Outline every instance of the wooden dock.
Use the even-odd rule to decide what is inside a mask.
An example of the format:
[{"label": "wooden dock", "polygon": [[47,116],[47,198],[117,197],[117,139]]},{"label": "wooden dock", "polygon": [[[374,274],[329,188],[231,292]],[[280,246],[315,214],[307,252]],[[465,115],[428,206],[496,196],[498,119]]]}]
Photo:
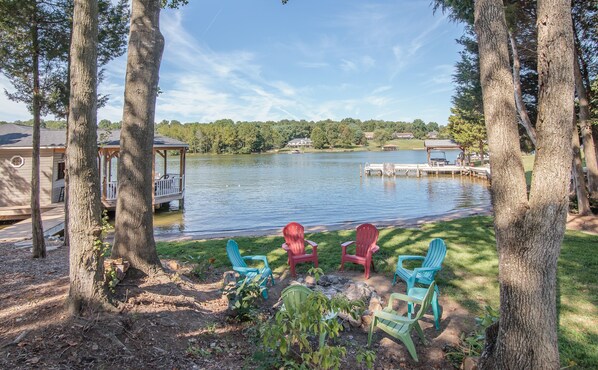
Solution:
[{"label": "wooden dock", "polygon": [[[32,227],[31,218],[19,222],[0,230],[0,243],[10,243],[30,239],[32,238]],[[59,206],[41,214],[44,231],[44,236],[48,237],[56,234],[62,231],[64,228],[65,214],[64,207],[61,203]]]},{"label": "wooden dock", "polygon": [[477,177],[489,180],[491,179],[491,175],[490,168],[486,167],[463,166],[451,165],[430,166],[429,164],[396,164],[392,163],[374,164],[366,163],[364,167],[364,174],[367,175],[392,176],[413,176],[420,177],[424,175],[445,175],[449,174],[454,177],[455,175]]}]

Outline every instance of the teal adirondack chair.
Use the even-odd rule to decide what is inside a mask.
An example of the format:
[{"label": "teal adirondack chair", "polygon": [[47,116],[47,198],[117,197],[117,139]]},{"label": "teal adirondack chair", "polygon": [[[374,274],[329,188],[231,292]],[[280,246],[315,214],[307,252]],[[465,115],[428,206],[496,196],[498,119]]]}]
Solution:
[{"label": "teal adirondack chair", "polygon": [[[397,277],[405,281],[407,285],[407,294],[418,299],[422,299],[425,293],[426,289],[416,288],[414,284],[418,283],[428,286],[435,278],[436,274],[440,269],[446,255],[446,245],[442,239],[436,238],[430,242],[429,248],[426,256],[412,256],[406,255],[400,256],[397,265],[392,284],[395,285]],[[432,307],[434,314],[436,329],[439,329],[440,314],[440,310],[438,302],[438,296],[440,292],[437,284],[432,301]],[[403,262],[407,260],[423,260],[422,265],[412,270],[403,267]],[[409,307],[411,313],[413,308],[410,302]]]},{"label": "teal adirondack chair", "polygon": [[[301,285],[291,285],[283,290],[281,293],[281,297],[284,307],[284,309],[289,311],[289,314],[293,315],[297,313],[301,310],[302,305],[306,302],[309,295],[313,293],[313,291],[305,286]],[[324,346],[326,337],[326,332],[322,332],[319,336],[319,347],[321,348]],[[321,320],[329,320],[337,318],[337,313],[333,312],[326,315]]]},{"label": "teal adirondack chair", "polygon": [[[422,300],[418,300],[410,296],[398,293],[391,294],[387,308],[379,311],[375,311],[371,324],[368,337],[368,347],[370,347],[374,328],[378,327],[393,337],[399,340],[404,344],[414,360],[418,362],[418,358],[414,343],[411,337],[412,330],[415,329],[419,335],[423,343],[427,344],[422,329],[418,322],[429,307],[434,293],[436,282],[432,281],[425,294]],[[402,316],[393,310],[393,300],[399,300],[407,302],[410,304],[419,304],[420,308],[414,318]]]},{"label": "teal adirondack chair", "polygon": [[[228,257],[233,267],[233,270],[237,272],[247,280],[245,281],[256,280],[262,288],[262,294],[265,300],[268,298],[267,285],[269,278],[274,286],[275,284],[274,277],[268,263],[266,256],[259,255],[251,256],[241,256],[237,242],[233,240],[228,240],[226,248]],[[261,261],[265,264],[263,268],[248,267],[245,260]]]}]

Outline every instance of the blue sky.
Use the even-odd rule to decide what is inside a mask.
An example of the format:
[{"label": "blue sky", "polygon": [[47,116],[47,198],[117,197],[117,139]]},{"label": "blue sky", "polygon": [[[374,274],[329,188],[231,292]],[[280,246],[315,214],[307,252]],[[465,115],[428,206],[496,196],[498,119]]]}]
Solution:
[{"label": "blue sky", "polygon": [[[302,119],[312,120],[352,118],[412,121],[416,118],[446,124],[451,105],[452,75],[459,48],[455,41],[463,32],[462,26],[452,23],[442,13],[433,14],[429,0],[389,0],[381,1],[339,0],[292,0],[284,6],[277,0],[191,0],[189,5],[179,10],[163,10],[161,17],[161,29],[166,41],[161,70],[160,87],[163,92],[157,102],[156,121],[176,119],[182,122],[208,122],[224,118],[253,121],[259,120]],[[99,110],[98,119],[121,120],[126,55],[107,65],[106,79],[100,87],[100,92],[110,94],[110,100],[107,106]],[[24,106],[10,102],[2,95],[0,102],[1,120],[30,119]],[[6,80],[0,77],[0,87],[10,89]]]}]

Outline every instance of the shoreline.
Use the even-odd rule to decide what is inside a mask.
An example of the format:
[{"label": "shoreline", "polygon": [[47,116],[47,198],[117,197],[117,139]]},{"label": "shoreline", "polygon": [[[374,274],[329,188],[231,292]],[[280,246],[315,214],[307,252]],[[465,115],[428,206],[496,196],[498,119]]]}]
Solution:
[{"label": "shoreline", "polygon": [[[379,229],[392,227],[409,228],[418,228],[427,223],[442,222],[468,217],[477,216],[488,216],[493,214],[492,206],[452,211],[447,213],[429,216],[381,221],[370,221]],[[243,230],[237,231],[226,231],[207,233],[203,234],[193,233],[185,234],[184,232],[173,235],[155,235],[154,237],[156,242],[166,242],[199,241],[217,239],[223,239],[237,237],[252,237],[275,236],[282,236],[282,228],[271,228],[252,231]],[[352,230],[364,222],[346,222],[332,225],[317,225],[305,226],[305,233],[316,233],[343,230]]]}]

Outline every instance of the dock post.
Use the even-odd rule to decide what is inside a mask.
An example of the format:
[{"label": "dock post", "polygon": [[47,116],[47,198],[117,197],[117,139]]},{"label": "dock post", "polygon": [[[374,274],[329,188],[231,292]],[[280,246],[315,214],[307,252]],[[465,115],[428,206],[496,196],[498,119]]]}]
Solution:
[{"label": "dock post", "polygon": [[416,175],[418,178],[421,177],[421,173],[419,167],[419,165],[416,165]]},{"label": "dock post", "polygon": [[361,178],[363,174],[362,171],[362,167],[360,163],[359,168],[360,179]]}]

